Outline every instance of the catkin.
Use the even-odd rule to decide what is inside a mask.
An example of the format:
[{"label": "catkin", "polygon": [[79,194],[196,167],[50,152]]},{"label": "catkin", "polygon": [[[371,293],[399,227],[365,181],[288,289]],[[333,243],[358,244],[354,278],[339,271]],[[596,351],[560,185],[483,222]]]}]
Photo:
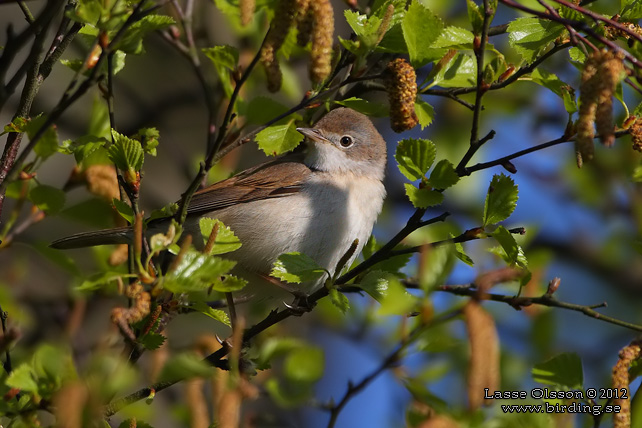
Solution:
[{"label": "catkin", "polygon": [[418,119],[414,107],[417,94],[416,74],[414,68],[404,59],[398,58],[388,63],[385,81],[389,99],[390,109],[391,128],[396,132],[402,132],[410,129],[417,125]]},{"label": "catkin", "polygon": [[332,49],[334,29],[334,16],[333,9],[329,0],[313,0],[310,5],[312,13],[312,29],[311,38],[312,42],[311,53],[311,59],[309,72],[312,82],[317,83],[321,82],[331,73]]},{"label": "catkin", "polygon": [[240,8],[240,18],[242,26],[247,26],[252,20],[254,15],[255,9],[256,3],[255,5],[255,0],[240,0],[239,4]]},{"label": "catkin", "polygon": [[310,40],[313,28],[313,19],[314,21],[313,9],[310,5],[310,1],[306,1],[303,8],[299,12],[296,19],[297,29],[297,44],[302,47],[306,47]]},{"label": "catkin", "polygon": [[276,54],[276,52],[272,46],[267,45],[262,49],[261,56],[261,60],[266,71],[267,85],[269,92],[277,92],[281,88],[282,82],[282,74]]},{"label": "catkin", "polygon": [[601,142],[607,146],[613,145],[615,137],[614,131],[612,98],[618,84],[622,79],[625,71],[621,55],[608,51],[600,51],[592,54],[587,60],[581,75],[579,116],[576,126],[577,132],[575,142],[578,164],[580,168],[583,161],[592,159],[594,151],[593,141],[597,132]]},{"label": "catkin", "polygon": [[609,51],[603,54],[602,59],[598,73],[600,84],[600,88],[597,101],[598,105],[596,112],[596,131],[602,143],[608,147],[612,146],[615,140],[612,107],[612,98],[617,86],[621,79],[624,71],[624,66],[621,57]]},{"label": "catkin", "polygon": [[[623,390],[628,392],[630,380],[629,373],[629,369],[634,362],[642,357],[641,347],[640,343],[634,342],[620,351],[618,361],[614,367],[612,373],[612,383],[613,389],[619,392]],[[613,404],[620,407],[620,411],[613,414],[614,424],[614,428],[629,428],[631,425],[631,401],[627,398],[622,398],[618,397]]]}]

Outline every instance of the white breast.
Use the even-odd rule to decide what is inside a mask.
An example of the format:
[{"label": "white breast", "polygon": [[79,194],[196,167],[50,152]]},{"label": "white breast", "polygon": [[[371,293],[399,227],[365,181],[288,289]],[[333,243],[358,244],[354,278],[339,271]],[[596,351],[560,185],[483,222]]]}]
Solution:
[{"label": "white breast", "polygon": [[[385,194],[384,185],[377,179],[369,179],[351,174],[334,175],[329,173],[316,173],[299,193],[285,197],[242,204],[215,212],[218,218],[233,229],[244,245],[229,256],[237,260],[242,268],[267,275],[277,258],[282,253],[298,251],[309,256],[333,274],[339,260],[345,253],[355,239],[359,239],[359,246],[348,266],[359,253],[371,233],[374,224],[381,210]],[[306,290],[320,285],[320,283],[306,285]]]}]

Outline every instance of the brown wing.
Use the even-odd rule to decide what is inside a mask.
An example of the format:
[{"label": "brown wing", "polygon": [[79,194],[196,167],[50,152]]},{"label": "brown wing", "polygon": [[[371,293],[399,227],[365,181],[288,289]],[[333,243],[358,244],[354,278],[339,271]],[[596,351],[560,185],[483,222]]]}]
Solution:
[{"label": "brown wing", "polygon": [[217,210],[237,204],[278,197],[284,197],[299,192],[302,184],[312,171],[304,164],[294,158],[286,157],[254,167],[226,180],[214,184],[195,193],[188,207],[188,214],[195,214]]}]

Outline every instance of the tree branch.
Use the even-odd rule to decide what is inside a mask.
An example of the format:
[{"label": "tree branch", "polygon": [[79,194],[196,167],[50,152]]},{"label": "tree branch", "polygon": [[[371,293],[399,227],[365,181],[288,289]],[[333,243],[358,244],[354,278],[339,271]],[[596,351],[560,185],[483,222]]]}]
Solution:
[{"label": "tree branch", "polygon": [[482,300],[489,300],[506,303],[518,310],[524,307],[534,304],[551,307],[555,307],[579,312],[592,318],[598,319],[608,323],[627,328],[635,331],[642,332],[642,325],[639,325],[627,322],[599,313],[594,309],[607,306],[606,302],[593,305],[581,305],[560,301],[554,298],[552,294],[545,294],[539,297],[530,297],[512,296],[489,293],[480,293],[477,287],[469,285],[443,285],[436,290],[456,295],[476,297]]}]

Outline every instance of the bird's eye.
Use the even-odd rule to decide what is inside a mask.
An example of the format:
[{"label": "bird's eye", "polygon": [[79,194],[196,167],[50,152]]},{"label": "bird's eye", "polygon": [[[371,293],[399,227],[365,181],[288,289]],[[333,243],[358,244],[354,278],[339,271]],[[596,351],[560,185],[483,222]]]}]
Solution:
[{"label": "bird's eye", "polygon": [[346,148],[351,146],[353,144],[353,140],[352,137],[346,135],[346,136],[341,137],[340,142],[341,146]]}]

